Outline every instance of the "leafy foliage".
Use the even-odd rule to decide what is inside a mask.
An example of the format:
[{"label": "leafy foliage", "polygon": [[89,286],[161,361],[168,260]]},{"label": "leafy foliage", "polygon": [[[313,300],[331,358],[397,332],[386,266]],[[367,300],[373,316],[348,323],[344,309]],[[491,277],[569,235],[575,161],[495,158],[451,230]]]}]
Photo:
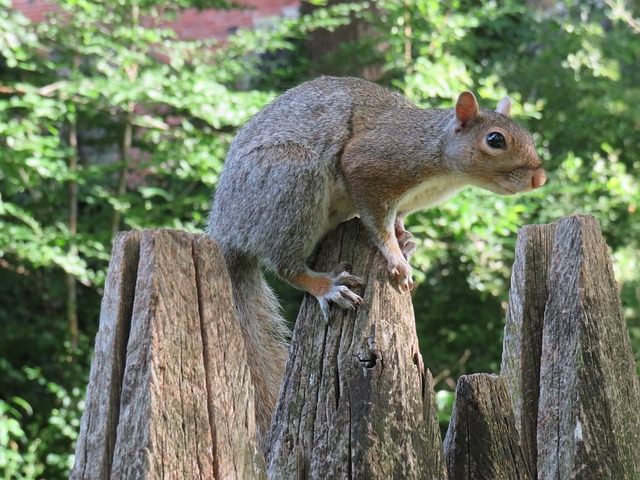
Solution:
[{"label": "leafy foliage", "polygon": [[[3,427],[6,432],[0,445],[5,476],[60,478],[68,476],[88,371],[91,346],[97,327],[100,296],[114,230],[159,226],[196,230],[201,228],[228,142],[234,129],[264,105],[270,94],[257,91],[241,91],[225,84],[228,71],[239,70],[240,57],[225,56],[204,42],[179,42],[172,31],[161,26],[179,12],[179,6],[160,7],[151,2],[58,2],[61,12],[43,24],[31,25],[17,12],[3,8],[0,17],[0,38],[6,41],[0,93],[0,232],[0,287],[2,298],[14,298],[18,301],[1,309],[0,346],[7,353],[2,363]],[[76,281],[80,337],[70,339],[66,276]],[[224,6],[221,1],[208,6]]]},{"label": "leafy foliage", "polygon": [[[414,0],[379,2],[374,13],[366,2],[344,3],[315,9],[302,18],[279,21],[268,28],[236,32],[224,45],[179,40],[168,25],[184,8],[228,8],[230,2],[181,0],[169,6],[150,1],[56,0],[61,11],[46,22],[33,26],[5,0],[0,3],[0,299],[16,299],[0,306],[0,470],[6,478],[65,478],[70,467],[99,312],[100,297],[114,232],[122,229],[164,227],[201,231],[226,150],[235,130],[282,90],[303,80],[311,68],[305,54],[305,37],[319,27],[338,28],[355,17],[367,19],[374,27],[373,37],[346,45],[325,67],[329,73],[383,63],[383,82],[425,107],[451,106],[461,89],[475,90],[489,109],[507,92],[514,101],[513,113],[534,132],[550,177],[548,185],[533,193],[511,199],[471,189],[437,208],[416,214],[408,220],[420,246],[412,262],[420,284],[413,297],[424,356],[438,383],[443,422],[452,400],[448,390],[461,373],[499,370],[504,311],[517,229],[527,223],[555,222],[559,217],[578,212],[596,214],[611,249],[635,351],[640,351],[640,270],[638,266],[640,189],[635,173],[640,167],[637,138],[640,114],[634,107],[640,87],[637,53],[640,49],[638,23],[621,2],[556,2],[550,10],[536,10],[514,1],[496,2]],[[279,285],[286,311],[294,314],[301,294]],[[78,335],[71,327],[74,312],[78,319]]]}]

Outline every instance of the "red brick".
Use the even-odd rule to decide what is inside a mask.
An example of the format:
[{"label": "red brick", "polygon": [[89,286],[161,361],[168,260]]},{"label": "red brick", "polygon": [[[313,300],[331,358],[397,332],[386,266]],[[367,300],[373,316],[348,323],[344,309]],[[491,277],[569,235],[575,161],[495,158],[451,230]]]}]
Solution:
[{"label": "red brick", "polygon": [[[252,27],[262,19],[273,16],[282,16],[284,9],[298,8],[301,0],[242,0],[237,3],[250,8],[224,11],[210,9],[199,12],[194,9],[188,9],[181,15],[180,19],[167,25],[174,30],[182,40],[223,39],[238,28],[245,28]],[[39,22],[46,21],[46,15],[56,10],[56,6],[45,0],[13,0],[13,7],[21,12],[33,22]]]}]

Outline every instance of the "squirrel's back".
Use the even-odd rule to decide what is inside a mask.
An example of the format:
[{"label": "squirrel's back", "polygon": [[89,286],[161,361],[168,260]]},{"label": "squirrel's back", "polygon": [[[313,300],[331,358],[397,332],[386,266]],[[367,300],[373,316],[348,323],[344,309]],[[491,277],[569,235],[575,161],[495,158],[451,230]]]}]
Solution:
[{"label": "squirrel's back", "polygon": [[[399,110],[420,111],[401,96],[375,84],[355,78],[320,77],[285,92],[251,119],[241,128],[230,147],[214,198],[214,203],[209,219],[208,232],[229,255],[240,252],[260,259],[265,266],[275,271],[296,268],[288,263],[289,257],[309,254],[316,242],[329,230],[357,213],[348,195],[339,162],[349,141],[363,131],[374,128],[385,116],[396,115]],[[288,238],[287,243],[276,240],[271,230],[277,231],[280,238]],[[306,218],[304,225],[294,222],[292,218]]]},{"label": "squirrel's back", "polygon": [[396,111],[400,108],[417,108],[399,94],[393,93],[383,87],[361,79],[345,77],[320,77],[286,91],[252,118],[239,132],[233,142],[228,155],[226,169],[229,162],[234,163],[235,159],[267,145],[295,143],[305,147],[321,160],[336,159],[347,140],[355,134],[354,130],[366,129],[387,112]]}]

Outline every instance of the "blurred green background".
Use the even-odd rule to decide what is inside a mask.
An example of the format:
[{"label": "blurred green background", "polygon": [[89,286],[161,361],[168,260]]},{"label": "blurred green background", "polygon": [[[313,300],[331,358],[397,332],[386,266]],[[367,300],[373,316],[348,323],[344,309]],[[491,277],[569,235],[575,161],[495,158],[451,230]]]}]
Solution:
[{"label": "blurred green background", "polygon": [[[499,370],[506,303],[517,230],[524,224],[553,222],[572,213],[591,213],[599,219],[612,255],[636,357],[640,349],[639,183],[640,93],[640,5],[638,1],[456,1],[445,4],[429,0],[340,3],[303,2],[299,17],[265,22],[259,29],[235,31],[225,42],[181,40],[169,26],[186,8],[230,8],[224,0],[180,0],[165,4],[143,0],[52,0],[58,11],[44,22],[31,23],[6,0],[0,0],[0,477],[65,479],[71,467],[99,315],[100,301],[114,233],[123,229],[164,227],[201,232],[227,148],[237,128],[280,92],[320,73],[363,76],[400,91],[422,107],[450,107],[461,90],[474,90],[484,107],[493,108],[506,93],[513,99],[512,114],[533,132],[550,180],[545,187],[527,195],[505,198],[471,188],[437,208],[412,215],[407,223],[420,245],[412,261],[418,285],[414,298],[417,327],[425,362],[434,374],[444,420],[457,377],[463,373]],[[283,286],[277,287],[289,317],[294,318],[302,295]]]}]

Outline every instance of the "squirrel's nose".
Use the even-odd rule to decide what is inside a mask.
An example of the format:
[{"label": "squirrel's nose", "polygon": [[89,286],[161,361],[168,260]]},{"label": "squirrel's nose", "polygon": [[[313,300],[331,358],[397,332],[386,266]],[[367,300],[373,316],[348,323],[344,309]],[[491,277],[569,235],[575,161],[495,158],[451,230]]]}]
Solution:
[{"label": "squirrel's nose", "polygon": [[545,171],[543,169],[539,169],[535,171],[534,170],[532,177],[531,183],[532,189],[535,189],[540,187],[545,184],[547,178],[546,175]]}]

